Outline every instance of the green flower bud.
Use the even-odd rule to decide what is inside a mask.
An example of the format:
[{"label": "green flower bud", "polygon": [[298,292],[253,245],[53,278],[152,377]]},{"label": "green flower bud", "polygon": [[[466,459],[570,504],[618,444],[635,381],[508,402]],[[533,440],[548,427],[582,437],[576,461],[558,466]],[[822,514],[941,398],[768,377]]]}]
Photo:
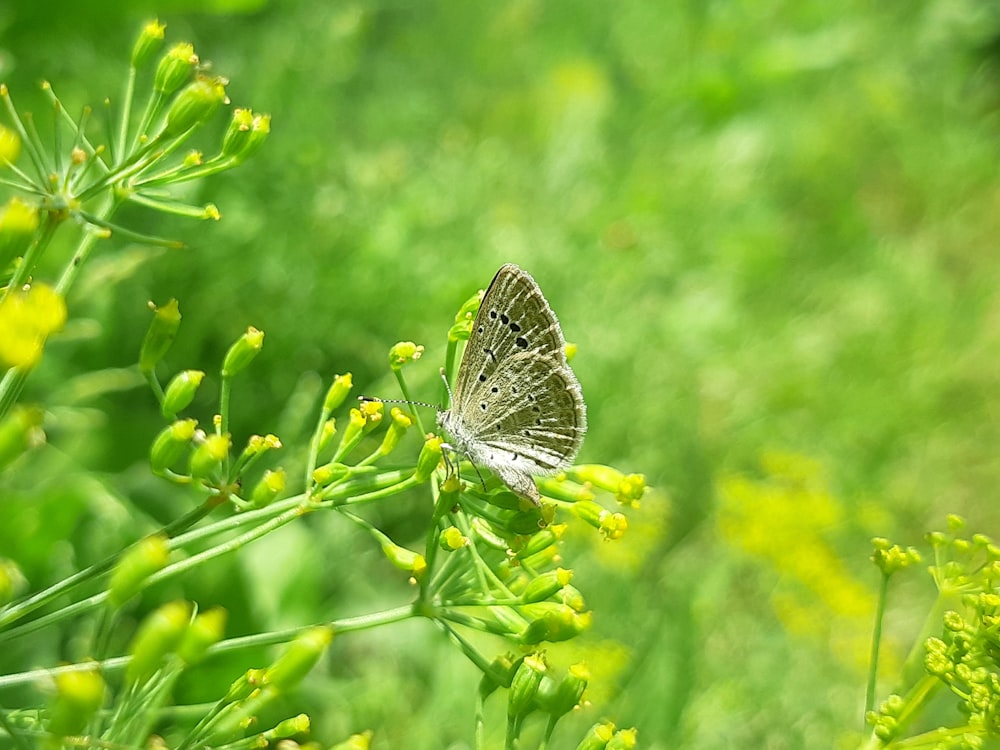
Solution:
[{"label": "green flower bud", "polygon": [[629,507],[639,507],[639,502],[642,498],[647,488],[645,475],[634,473],[624,477],[615,490],[615,496],[617,501],[622,505]]},{"label": "green flower bud", "polygon": [[579,485],[567,480],[567,474],[561,474],[550,477],[539,477],[536,483],[540,492],[547,497],[570,503],[593,501],[595,496],[590,484]]},{"label": "green flower bud", "polygon": [[407,341],[403,342],[399,342],[390,349],[389,358],[390,368],[394,371],[399,371],[407,362],[418,360],[422,355],[424,348],[422,345],[416,345],[414,342]]},{"label": "green flower bud", "polygon": [[526,603],[540,602],[548,599],[569,583],[573,575],[573,571],[558,567],[556,570],[545,572],[532,579],[521,594],[521,600]]},{"label": "green flower bud", "polygon": [[429,435],[426,439],[419,455],[415,472],[415,479],[420,482],[426,481],[437,468],[441,462],[442,456],[442,438],[435,435]]},{"label": "green flower bud", "polygon": [[[0,215],[0,272],[8,267],[15,258],[24,255],[39,226],[38,208],[17,198],[11,198],[4,207],[3,211]],[[3,140],[4,130],[0,130],[0,161],[3,157]]]},{"label": "green flower bud", "polygon": [[637,729],[633,728],[617,731],[607,745],[605,750],[634,750],[638,745]]},{"label": "green flower bud", "polygon": [[150,455],[150,463],[154,473],[161,474],[176,463],[189,449],[197,427],[197,420],[193,419],[177,420],[159,433],[152,445]]},{"label": "green flower bud", "polygon": [[441,532],[439,539],[439,546],[446,551],[455,551],[470,544],[470,540],[455,526],[451,526]]},{"label": "green flower bud", "polygon": [[305,714],[298,714],[300,715],[282,721],[270,730],[263,732],[261,736],[270,743],[274,743],[274,741],[307,734],[310,729],[310,718]]},{"label": "green flower bud", "polygon": [[161,533],[142,539],[126,551],[114,568],[111,574],[108,591],[108,603],[113,609],[117,609],[139,592],[149,577],[167,565],[169,554],[169,545],[167,537]]},{"label": "green flower bud", "polygon": [[592,726],[578,746],[576,750],[605,750],[615,731],[615,725],[610,722],[600,722]]},{"label": "green flower bud", "polygon": [[501,605],[497,605],[487,608],[492,619],[483,621],[487,624],[488,632],[507,637],[516,636],[524,631],[528,624],[518,611],[512,607]]},{"label": "green flower bud", "polygon": [[342,479],[350,474],[351,468],[341,463],[332,462],[314,470],[312,476],[314,482],[321,487],[326,487],[333,483]]},{"label": "green flower bud", "polygon": [[243,452],[240,457],[241,462],[248,460],[268,451],[280,449],[282,445],[280,438],[273,434],[262,436],[256,435],[251,435]]},{"label": "green flower bud", "polygon": [[524,656],[516,657],[508,652],[497,657],[490,663],[489,668],[484,674],[480,682],[479,690],[481,698],[485,699],[499,688],[509,688],[513,680],[514,675],[524,660]]},{"label": "green flower bud", "polygon": [[265,507],[275,500],[285,489],[287,477],[284,469],[279,468],[275,470],[267,470],[254,488],[251,494],[251,505],[256,508],[261,508]]},{"label": "green flower bud", "polygon": [[337,433],[335,418],[330,417],[324,424],[320,436],[318,452],[323,453],[328,449]]},{"label": "green flower bud", "polygon": [[227,614],[225,610],[220,607],[215,607],[196,616],[184,634],[177,651],[178,656],[188,665],[200,662],[204,657],[209,647],[220,641],[224,636]]},{"label": "green flower bud", "polygon": [[246,368],[261,351],[263,344],[264,333],[253,327],[249,327],[247,331],[229,348],[223,363],[222,372],[223,378],[231,378]]},{"label": "green flower bud", "polygon": [[415,579],[420,580],[426,571],[427,565],[425,558],[420,554],[394,543],[386,537],[382,542],[381,547],[388,560],[397,568],[403,571],[411,573]]},{"label": "green flower bud", "polygon": [[130,684],[145,682],[160,668],[166,656],[173,652],[181,642],[189,626],[191,611],[189,603],[182,601],[175,601],[163,605],[145,618],[141,624],[129,650],[132,657],[126,670],[126,681]]},{"label": "green flower bud", "polygon": [[565,675],[558,681],[547,676],[543,678],[536,695],[536,702],[543,710],[555,718],[561,717],[577,707],[590,679],[590,673],[585,664],[579,663],[571,666]]},{"label": "green flower bud", "polygon": [[0,558],[0,607],[4,606],[22,593],[27,587],[27,581],[17,564],[12,560],[5,558]]},{"label": "green flower bud", "polygon": [[48,730],[55,736],[62,737],[81,733],[103,704],[105,693],[105,685],[96,664],[86,669],[59,673],[55,677],[55,694],[50,705]]},{"label": "green flower bud", "polygon": [[230,435],[209,434],[201,444],[197,446],[191,456],[190,467],[191,476],[198,479],[209,480],[213,479],[228,455],[231,444]]},{"label": "green flower bud", "polygon": [[586,606],[582,593],[575,586],[567,585],[561,591],[558,600],[578,613],[582,613]]},{"label": "green flower bud", "polygon": [[385,406],[383,402],[377,401],[361,401],[358,408],[359,411],[365,419],[365,423],[363,429],[364,434],[368,434],[378,427],[383,419]]},{"label": "green flower bud", "polygon": [[134,45],[130,60],[131,68],[138,69],[143,67],[151,60],[153,55],[159,50],[163,43],[166,26],[155,19],[145,24]]},{"label": "green flower bud", "polygon": [[231,157],[240,163],[253,155],[263,144],[270,132],[271,115],[254,115],[252,110],[237,108],[234,112],[230,125],[224,137],[222,148],[222,156]]},{"label": "green flower bud", "polygon": [[29,449],[45,442],[45,435],[42,429],[43,413],[40,409],[31,407],[17,406],[12,409],[10,413],[0,421],[0,471]]},{"label": "green flower bud", "polygon": [[163,133],[165,137],[172,138],[182,135],[190,129],[207,121],[212,117],[220,104],[228,102],[225,89],[226,79],[219,77],[200,77],[179,92],[167,113],[167,119]]},{"label": "green flower bud", "polygon": [[334,636],[332,628],[326,627],[314,627],[301,634],[291,643],[287,649],[265,672],[264,682],[279,692],[285,692],[297,685],[316,664],[325,652]]},{"label": "green flower bud", "polygon": [[222,702],[226,704],[237,703],[244,701],[253,694],[261,689],[264,684],[266,676],[266,669],[261,669],[253,668],[248,670],[231,684]]},{"label": "green flower bud", "polygon": [[607,512],[602,518],[599,530],[602,536],[609,541],[615,541],[621,539],[628,529],[628,522],[626,516],[621,513],[613,513]]},{"label": "green flower bud", "polygon": [[192,44],[188,43],[180,43],[173,46],[160,61],[155,74],[154,89],[162,95],[171,95],[190,78],[192,72],[199,61]]},{"label": "green flower bud", "polygon": [[626,475],[614,468],[603,465],[581,465],[567,469],[567,474],[575,480],[615,494],[616,498],[620,504],[631,507],[638,507],[638,503],[646,489],[646,481],[643,474],[634,474]]},{"label": "green flower bud", "polygon": [[342,375],[336,375],[327,393],[324,403],[324,411],[331,412],[338,408],[344,402],[352,387],[352,373],[347,373]]},{"label": "green flower bud", "polygon": [[403,435],[414,423],[414,418],[398,407],[394,407],[391,411],[391,421],[378,451],[379,456],[385,456],[392,452],[398,445]]},{"label": "green flower bud", "polygon": [[517,554],[519,558],[523,559],[542,552],[553,546],[557,546],[560,540],[566,532],[567,524],[551,524],[543,529],[540,529],[530,536],[528,540],[522,547],[517,550]]},{"label": "green flower bud", "polygon": [[354,449],[360,442],[363,437],[363,429],[366,424],[366,419],[359,409],[351,409],[349,415],[349,421],[348,426],[342,435],[340,443],[334,456],[334,462],[340,461]]},{"label": "green flower bud", "polygon": [[543,676],[547,668],[542,654],[536,653],[525,657],[515,673],[509,690],[507,710],[509,717],[513,718],[525,716],[530,710]]},{"label": "green flower bud", "polygon": [[162,410],[163,415],[167,418],[171,418],[175,415],[189,406],[193,399],[205,375],[204,371],[196,370],[185,370],[174,376],[166,388]]},{"label": "green flower bud", "polygon": [[490,491],[486,498],[490,504],[498,508],[508,510],[520,510],[526,502],[530,507],[530,501],[525,500],[505,487]]},{"label": "green flower bud", "polygon": [[455,322],[449,331],[448,336],[449,341],[467,341],[471,334],[471,329],[482,300],[484,294],[484,290],[480,290],[467,300],[462,306],[455,317]]},{"label": "green flower bud", "polygon": [[19,155],[20,149],[20,140],[16,132],[4,126],[0,125],[0,165],[5,165],[14,163]]},{"label": "green flower bud", "polygon": [[330,750],[370,750],[372,733],[370,730],[366,730],[365,732],[353,735],[346,740],[331,747]]},{"label": "green flower bud", "polygon": [[529,624],[518,638],[523,645],[533,645],[543,642],[559,642],[569,640],[577,636],[590,627],[592,617],[590,613],[578,613],[567,605],[553,602],[542,602],[523,606],[522,613],[531,619]]},{"label": "green flower bud", "polygon": [[146,333],[140,352],[139,361],[140,372],[150,373],[165,355],[171,346],[179,329],[181,317],[177,300],[172,298],[166,305],[159,307],[150,302],[149,307],[155,314]]},{"label": "green flower bud", "polygon": [[616,540],[621,538],[627,529],[627,520],[623,514],[617,513],[612,513],[593,501],[582,501],[574,504],[571,509],[574,515],[600,531],[607,540]]}]

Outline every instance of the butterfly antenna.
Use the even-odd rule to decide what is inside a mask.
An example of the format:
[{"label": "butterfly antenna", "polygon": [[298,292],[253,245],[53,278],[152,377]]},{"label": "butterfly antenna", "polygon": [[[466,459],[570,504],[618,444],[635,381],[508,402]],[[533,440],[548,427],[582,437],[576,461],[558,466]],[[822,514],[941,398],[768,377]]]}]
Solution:
[{"label": "butterfly antenna", "polygon": [[440,405],[430,403],[426,402],[403,399],[385,399],[381,398],[362,395],[357,397],[360,402],[374,402],[391,404],[394,403],[400,403],[424,407],[440,410],[441,409]]},{"label": "butterfly antenna", "polygon": [[449,405],[453,404],[453,397],[452,393],[445,369],[440,367],[440,374],[446,390],[448,398]]}]

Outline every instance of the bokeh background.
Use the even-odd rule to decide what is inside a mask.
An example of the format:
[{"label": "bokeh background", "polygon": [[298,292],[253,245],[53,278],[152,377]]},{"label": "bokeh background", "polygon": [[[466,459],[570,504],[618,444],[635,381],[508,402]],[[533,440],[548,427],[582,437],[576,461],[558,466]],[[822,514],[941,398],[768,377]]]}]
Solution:
[{"label": "bokeh background", "polygon": [[[250,324],[266,331],[265,351],[235,390],[234,433],[276,432],[291,446],[311,427],[316,400],[333,374],[350,370],[365,392],[395,395],[385,358],[392,342],[409,339],[426,345],[425,358],[409,371],[415,392],[432,401],[454,311],[506,261],[533,273],[580,351],[574,363],[589,406],[590,431],[580,459],[644,473],[654,488],[620,543],[602,543],[582,530],[569,536],[567,557],[595,614],[594,629],[578,648],[596,673],[591,705],[556,747],[574,747],[583,728],[604,716],[639,728],[643,746],[657,748],[850,748],[859,738],[877,574],[867,560],[873,535],[912,545],[955,512],[989,535],[998,529],[999,297],[1000,10],[982,0],[865,3],[546,0],[401,2],[16,2],[0,9],[0,71],[21,108],[44,111],[37,81],[48,78],[71,111],[119,96],[134,33],[153,14],[167,24],[168,43],[188,40],[229,84],[233,104],[273,113],[272,136],[247,166],[200,186],[188,199],[217,203],[224,220],[198,224],[134,210],[121,222],[185,240],[187,249],[167,252],[107,242],[70,299],[71,327],[50,349],[24,395],[53,411],[51,473],[37,479],[35,506],[14,505],[0,540],[38,586],[177,515],[191,498],[148,476],[145,451],[161,424],[151,395],[120,370],[134,365],[148,318],[144,303],[178,297],[185,322],[167,365],[216,371],[227,346]],[[371,726],[377,748],[471,747],[474,670],[429,625],[410,623],[335,640],[330,658],[299,695],[327,742]],[[407,601],[408,589],[366,540],[329,518],[286,529],[204,575],[149,593],[141,607],[178,595],[228,607],[231,636],[353,615]],[[883,696],[935,593],[920,572],[892,593]],[[214,661],[177,689],[184,700],[205,700],[261,653]],[[403,541],[420,538],[426,509],[417,497],[381,511],[380,522]],[[42,639],[18,645],[20,662],[56,663],[67,645]],[[210,386],[198,408],[211,415]]]}]

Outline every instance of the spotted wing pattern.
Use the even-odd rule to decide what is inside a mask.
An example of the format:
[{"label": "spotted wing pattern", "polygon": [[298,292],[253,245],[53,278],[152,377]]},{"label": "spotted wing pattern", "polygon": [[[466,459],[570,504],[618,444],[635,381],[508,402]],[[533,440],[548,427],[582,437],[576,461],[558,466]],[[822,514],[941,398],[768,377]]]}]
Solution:
[{"label": "spotted wing pattern", "polygon": [[476,464],[490,469],[515,492],[538,503],[540,497],[531,475],[553,474],[570,465],[580,449],[586,430],[586,409],[579,383],[565,360],[563,335],[556,317],[532,277],[510,263],[499,270],[483,298],[457,376],[451,408],[439,415],[438,421],[453,438],[456,448]]}]

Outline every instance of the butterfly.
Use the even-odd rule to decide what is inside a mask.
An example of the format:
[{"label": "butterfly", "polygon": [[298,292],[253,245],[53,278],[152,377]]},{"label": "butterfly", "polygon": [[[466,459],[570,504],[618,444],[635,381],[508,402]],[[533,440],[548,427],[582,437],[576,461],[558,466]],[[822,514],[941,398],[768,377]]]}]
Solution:
[{"label": "butterfly", "polygon": [[452,448],[478,466],[486,467],[518,495],[539,506],[541,497],[532,475],[552,475],[570,466],[580,450],[587,428],[586,407],[579,382],[566,361],[564,337],[557,318],[532,276],[512,263],[500,267],[484,295],[456,376],[449,409],[438,411],[437,423],[453,440]]}]

